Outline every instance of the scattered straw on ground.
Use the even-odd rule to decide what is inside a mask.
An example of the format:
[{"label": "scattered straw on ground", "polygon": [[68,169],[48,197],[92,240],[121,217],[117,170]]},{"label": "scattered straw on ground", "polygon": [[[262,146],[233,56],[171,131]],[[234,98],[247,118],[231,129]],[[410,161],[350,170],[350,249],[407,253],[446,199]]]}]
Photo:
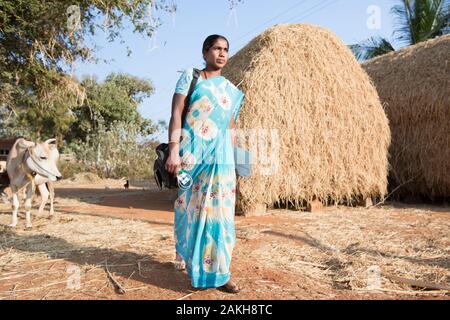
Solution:
[{"label": "scattered straw on ground", "polygon": [[[404,284],[392,282],[382,275],[396,275],[400,277],[435,283],[450,285],[450,240],[449,236],[450,224],[450,217],[442,221],[424,210],[400,214],[394,209],[358,209],[338,208],[319,213],[305,213],[296,214],[297,223],[288,222],[273,226],[270,230],[261,232],[259,237],[264,237],[267,243],[249,254],[256,259],[263,260],[268,265],[300,274],[318,285],[350,290],[366,290],[368,285],[374,281],[374,272],[381,274],[380,281],[381,289],[397,291],[410,290]],[[273,243],[272,239],[279,239]]]},{"label": "scattered straw on ground", "polygon": [[[331,207],[317,213],[298,212],[286,210],[272,210],[271,215],[261,218],[237,219],[237,244],[233,256],[234,277],[244,288],[237,298],[261,299],[400,298],[448,298],[450,292],[443,290],[424,291],[389,279],[389,275],[443,285],[450,285],[450,210],[446,208],[396,208],[392,206],[368,209],[341,207]],[[173,257],[172,226],[142,221],[71,214],[63,214],[58,222],[42,218],[33,219],[34,229],[26,232],[21,224],[14,231],[5,227],[11,218],[4,207],[0,219],[0,299],[112,299],[127,298],[163,299],[194,298],[228,299],[234,297],[218,291],[192,292],[186,275],[173,270],[170,262]],[[118,294],[107,272],[124,288],[125,294]],[[75,274],[80,274],[80,286],[77,285]],[[378,286],[376,290],[369,290],[371,285]]]}]

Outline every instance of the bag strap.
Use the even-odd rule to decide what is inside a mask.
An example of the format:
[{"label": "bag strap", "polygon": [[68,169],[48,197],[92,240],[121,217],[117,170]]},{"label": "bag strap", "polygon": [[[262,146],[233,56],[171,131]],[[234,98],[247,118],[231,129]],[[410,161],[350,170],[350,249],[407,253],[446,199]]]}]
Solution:
[{"label": "bag strap", "polygon": [[185,106],[184,106],[182,115],[181,120],[181,126],[183,127],[190,105],[189,104],[190,99],[194,89],[198,81],[199,76],[201,71],[195,68],[193,70],[193,78],[190,85],[189,89],[188,94],[185,100]]}]

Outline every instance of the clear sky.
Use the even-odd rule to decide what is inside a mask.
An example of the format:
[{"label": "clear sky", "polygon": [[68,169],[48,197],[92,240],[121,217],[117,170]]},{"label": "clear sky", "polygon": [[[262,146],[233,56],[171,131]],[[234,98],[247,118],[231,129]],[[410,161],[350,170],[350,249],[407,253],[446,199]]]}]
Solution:
[{"label": "clear sky", "polygon": [[[143,102],[138,110],[142,115],[155,121],[170,119],[171,101],[176,82],[180,75],[179,71],[189,67],[203,67],[201,49],[203,41],[209,34],[221,34],[227,37],[230,42],[230,56],[235,53],[257,35],[273,25],[281,23],[308,23],[331,29],[345,44],[351,44],[376,35],[392,38],[392,17],[389,10],[396,1],[390,0],[244,0],[231,12],[228,0],[174,0],[177,6],[176,14],[155,13],[163,23],[158,29],[153,38],[149,39],[137,34],[133,34],[131,29],[124,32],[124,38],[133,53],[128,57],[125,45],[118,41],[111,43],[107,42],[102,34],[93,39],[101,48],[97,53],[97,57],[112,61],[108,63],[88,64],[77,63],[75,73],[79,76],[94,74],[102,81],[110,72],[122,72],[151,80],[155,88],[155,94]],[[163,141],[167,140],[165,132],[155,138]],[[376,16],[379,9],[379,20],[371,20]]]}]

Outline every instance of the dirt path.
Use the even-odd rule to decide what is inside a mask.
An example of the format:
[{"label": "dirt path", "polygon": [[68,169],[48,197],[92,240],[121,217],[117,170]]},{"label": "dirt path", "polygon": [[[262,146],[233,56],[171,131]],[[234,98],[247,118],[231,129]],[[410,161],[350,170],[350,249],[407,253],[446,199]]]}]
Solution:
[{"label": "dirt path", "polygon": [[[372,209],[340,207],[327,208],[317,213],[311,213],[281,209],[269,211],[269,215],[262,217],[236,217],[237,243],[233,256],[232,270],[233,276],[243,289],[238,295],[232,295],[213,289],[192,292],[186,273],[174,271],[170,262],[173,257],[173,191],[158,191],[155,186],[126,190],[120,185],[98,184],[59,184],[56,189],[57,197],[56,209],[60,214],[59,221],[50,220],[46,216],[33,218],[34,228],[30,231],[24,230],[24,220],[20,220],[18,229],[12,230],[6,227],[10,218],[9,206],[0,205],[0,299],[260,299],[450,299],[448,291],[421,291],[404,284],[391,281],[383,274],[393,274],[401,277],[450,285],[450,207],[410,206],[394,204]],[[108,275],[108,270],[126,290],[126,294],[117,294]],[[367,290],[370,284],[377,286],[380,290]]]}]

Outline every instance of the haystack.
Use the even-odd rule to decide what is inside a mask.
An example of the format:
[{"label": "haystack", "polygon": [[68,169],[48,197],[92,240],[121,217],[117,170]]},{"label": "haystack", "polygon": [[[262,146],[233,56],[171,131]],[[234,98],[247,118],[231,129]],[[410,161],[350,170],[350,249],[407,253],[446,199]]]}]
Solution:
[{"label": "haystack", "polygon": [[388,122],[375,89],[347,46],[328,30],[310,25],[276,25],[258,36],[231,58],[224,70],[223,74],[245,92],[246,96],[237,124],[241,131],[253,130],[239,143],[252,150],[254,164],[252,177],[238,179],[238,207],[249,214],[261,206],[270,206],[275,203],[291,203],[298,208],[315,199],[325,204],[360,197],[383,196],[387,190],[388,152],[390,137]]},{"label": "haystack", "polygon": [[385,107],[389,121],[392,134],[392,142],[390,150],[390,160],[391,168],[389,178],[390,188],[398,188],[396,192],[401,196],[408,195],[426,195],[432,199],[450,196],[450,34],[400,50],[371,60],[362,65],[374,82],[381,100]]}]

